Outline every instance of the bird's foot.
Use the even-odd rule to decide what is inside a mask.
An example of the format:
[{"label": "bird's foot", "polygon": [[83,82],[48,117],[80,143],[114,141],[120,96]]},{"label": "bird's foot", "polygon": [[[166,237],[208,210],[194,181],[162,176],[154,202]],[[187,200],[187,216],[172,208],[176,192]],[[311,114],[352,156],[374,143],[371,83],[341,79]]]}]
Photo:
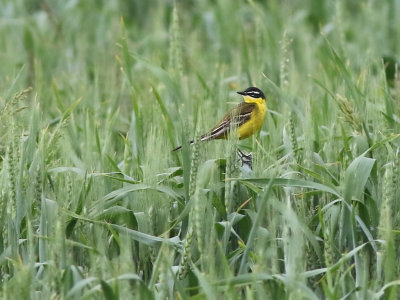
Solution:
[{"label": "bird's foot", "polygon": [[248,166],[252,171],[252,153],[246,154],[243,152],[238,148],[237,150],[239,158],[239,159],[241,162],[242,166]]}]

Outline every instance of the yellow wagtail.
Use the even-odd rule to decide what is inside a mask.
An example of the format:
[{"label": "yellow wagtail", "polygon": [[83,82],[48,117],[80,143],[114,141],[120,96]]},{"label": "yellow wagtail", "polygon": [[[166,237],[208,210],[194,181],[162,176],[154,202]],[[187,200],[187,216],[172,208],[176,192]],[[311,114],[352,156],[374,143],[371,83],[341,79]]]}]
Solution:
[{"label": "yellow wagtail", "polygon": [[[200,141],[207,141],[217,139],[228,139],[233,129],[237,134],[237,138],[241,140],[249,137],[259,130],[263,124],[267,109],[266,103],[266,99],[263,92],[259,89],[255,87],[248,87],[244,92],[236,92],[244,97],[244,101],[230,110],[216,126],[207,133],[201,136]],[[182,145],[172,150],[176,151],[182,148]],[[193,139],[190,144],[194,143]]]}]

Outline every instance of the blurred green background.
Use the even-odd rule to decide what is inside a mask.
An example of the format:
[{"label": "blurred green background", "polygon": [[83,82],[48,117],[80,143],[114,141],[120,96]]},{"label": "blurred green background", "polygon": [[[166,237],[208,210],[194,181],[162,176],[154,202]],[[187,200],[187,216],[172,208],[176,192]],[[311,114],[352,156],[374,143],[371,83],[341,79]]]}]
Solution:
[{"label": "blurred green background", "polygon": [[[400,1],[355,0],[249,1],[242,0],[160,1],[0,0],[0,274],[0,297],[7,299],[213,299],[219,297],[230,299],[398,299],[399,269],[398,249],[400,217],[398,212],[400,93],[398,70],[400,42]],[[260,133],[244,141],[216,141],[188,146],[185,142],[207,131],[241,98],[234,92],[256,85],[266,93],[269,112]],[[253,154],[253,170],[242,165],[235,154],[238,147]],[[185,144],[182,151],[171,153],[172,148]]]}]

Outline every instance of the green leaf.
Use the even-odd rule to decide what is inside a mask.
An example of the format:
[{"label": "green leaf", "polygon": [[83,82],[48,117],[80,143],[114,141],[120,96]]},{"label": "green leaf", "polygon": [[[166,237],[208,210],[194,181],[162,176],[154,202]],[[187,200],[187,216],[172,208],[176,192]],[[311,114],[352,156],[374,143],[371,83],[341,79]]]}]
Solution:
[{"label": "green leaf", "polygon": [[347,203],[350,203],[353,198],[361,201],[365,185],[367,181],[373,166],[375,162],[375,159],[368,158],[361,156],[359,156],[350,164],[345,173],[344,180],[344,198]]},{"label": "green leaf", "polygon": [[161,245],[159,244],[166,243],[174,247],[180,248],[180,240],[178,236],[176,236],[172,238],[166,239],[158,237],[157,237],[147,234],[134,230],[119,225],[113,224],[109,224],[112,228],[121,233],[127,234],[128,235],[133,239],[143,244],[150,246]]},{"label": "green leaf", "polygon": [[260,185],[267,185],[271,180],[273,186],[276,185],[281,186],[294,187],[309,188],[332,194],[338,197],[342,197],[341,196],[338,191],[333,187],[310,181],[302,180],[298,179],[276,178],[243,178],[238,179],[229,179],[232,180],[238,180],[241,182],[249,182]]},{"label": "green leaf", "polygon": [[[13,93],[14,88],[16,85],[23,72],[25,68],[25,65],[22,65],[22,66],[15,77],[11,84],[9,84],[9,87],[4,98],[5,100],[6,98],[6,103],[11,100],[10,98]],[[4,107],[6,107],[7,104],[5,104],[0,111],[0,116],[3,111]]]},{"label": "green leaf", "polygon": [[395,280],[393,281],[392,281],[386,284],[375,294],[376,298],[376,299],[380,299],[385,293],[386,289],[387,289],[393,286],[400,286],[400,280]]},{"label": "green leaf", "polygon": [[195,264],[193,264],[192,263],[191,268],[193,272],[196,276],[201,287],[205,294],[207,299],[217,299],[216,296],[217,294],[215,288],[206,276],[199,271]]},{"label": "green leaf", "polygon": [[248,267],[248,258],[251,250],[252,250],[256,237],[256,232],[257,232],[260,225],[260,223],[265,212],[266,205],[268,202],[268,198],[270,193],[273,180],[269,180],[269,181],[263,192],[259,194],[260,199],[261,201],[261,205],[258,210],[257,213],[256,217],[254,221],[251,229],[249,235],[239,268],[239,274],[241,274],[245,273]]},{"label": "green leaf", "polygon": [[171,146],[171,148],[174,147],[175,138],[175,131],[171,116],[168,112],[166,107],[163,102],[157,90],[154,86],[152,86],[152,90],[154,95],[161,110],[163,118],[167,127],[167,131]]},{"label": "green leaf", "polygon": [[[77,207],[75,211],[75,215],[80,215],[82,211],[83,207],[83,203],[87,196],[90,191],[93,181],[92,177],[89,177],[89,179],[87,183],[85,179],[85,181],[82,187],[79,197]],[[66,227],[66,234],[67,238],[70,237],[78,220],[77,218],[72,218],[68,223]]]},{"label": "green leaf", "polygon": [[71,114],[78,104],[82,101],[82,97],[79,98],[72,103],[64,112],[61,120],[62,121],[66,120]]},{"label": "green leaf", "polygon": [[113,291],[111,287],[108,283],[103,280],[100,280],[100,282],[104,295],[105,299],[108,300],[114,300],[118,299]]},{"label": "green leaf", "polygon": [[180,197],[175,191],[170,188],[164,186],[160,186],[152,187],[148,185],[144,184],[129,184],[121,188],[113,191],[108,194],[104,197],[104,200],[107,201],[114,199],[119,199],[126,196],[128,194],[132,192],[148,190],[152,190],[160,192],[165,194],[170,197],[171,197],[176,200]]},{"label": "green leaf", "polygon": [[145,59],[139,55],[135,53],[131,53],[131,55],[139,65],[145,68],[151,72],[160,82],[164,83],[170,93],[174,98],[178,98],[180,95],[180,89],[178,85],[173,79],[167,71],[160,67],[160,66]]},{"label": "green leaf", "polygon": [[379,141],[373,145],[362,154],[359,156],[364,156],[369,152],[374,150],[379,147],[400,137],[400,134],[393,134]]},{"label": "green leaf", "polygon": [[81,291],[95,281],[99,280],[95,277],[88,277],[88,278],[78,281],[66,295],[67,299],[70,298],[72,298],[78,296]]}]

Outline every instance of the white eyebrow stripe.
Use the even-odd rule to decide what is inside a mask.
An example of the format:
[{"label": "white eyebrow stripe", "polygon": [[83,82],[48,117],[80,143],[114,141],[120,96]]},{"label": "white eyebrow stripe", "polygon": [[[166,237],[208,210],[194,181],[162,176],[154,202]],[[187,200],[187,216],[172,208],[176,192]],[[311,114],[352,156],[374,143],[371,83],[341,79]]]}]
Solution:
[{"label": "white eyebrow stripe", "polygon": [[249,95],[248,96],[252,97],[256,98],[254,97],[259,97],[260,95],[260,93],[258,92],[251,92],[247,94]]}]

